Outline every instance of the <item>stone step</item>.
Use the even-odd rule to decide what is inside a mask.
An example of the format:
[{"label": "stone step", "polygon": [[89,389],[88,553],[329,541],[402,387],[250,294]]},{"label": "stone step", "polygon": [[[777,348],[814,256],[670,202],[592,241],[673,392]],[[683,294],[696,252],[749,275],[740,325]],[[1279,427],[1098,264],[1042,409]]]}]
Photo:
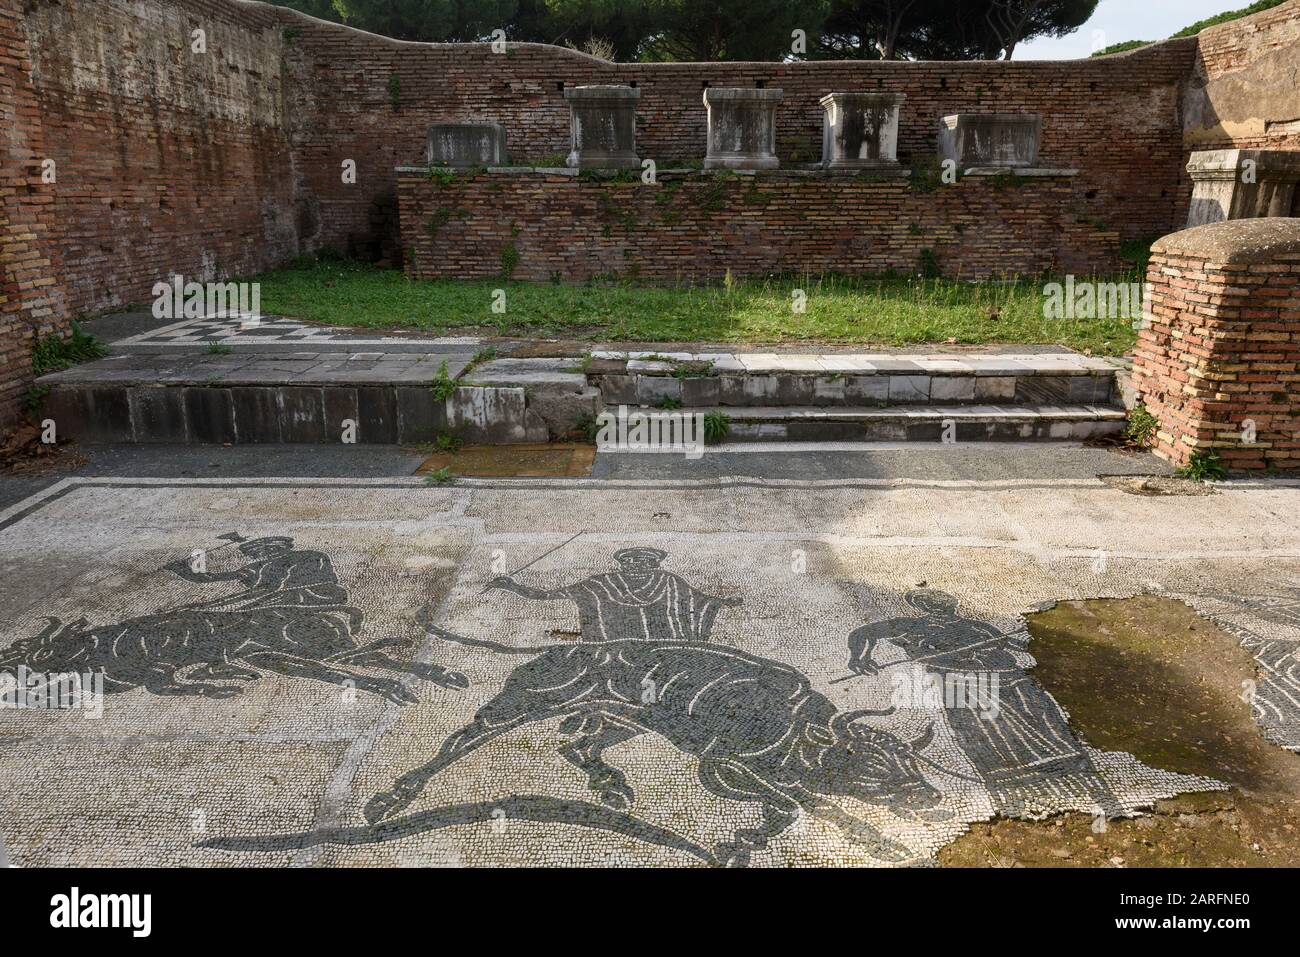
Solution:
[{"label": "stone step", "polygon": [[407,353],[299,354],[117,354],[39,378],[37,388],[46,391],[38,418],[54,420],[58,436],[80,441],[114,443],[331,443],[350,435],[358,444],[419,444],[448,433],[465,442],[485,444],[537,443],[567,433],[585,416],[593,416],[600,406],[599,394],[580,374],[566,373],[484,381],[469,377],[470,355],[421,356]]},{"label": "stone step", "polygon": [[972,375],[1007,375],[1026,374],[1071,375],[1113,371],[1124,360],[1090,356],[1057,347],[1051,350],[1020,352],[989,349],[985,351],[920,352],[842,351],[817,353],[736,351],[663,352],[595,350],[591,354],[591,362],[623,364],[630,371],[671,375],[679,365],[710,364],[718,374],[772,374],[785,372],[811,374],[859,372],[923,373],[938,372]]},{"label": "stone step", "polygon": [[[1123,410],[1095,405],[1041,406],[954,406],[801,408],[781,407],[686,407],[670,411],[646,409],[626,410],[662,414],[703,415],[722,412],[731,422],[727,441],[752,442],[781,441],[831,442],[857,441],[868,442],[1082,441],[1122,433],[1128,421]],[[604,411],[617,415],[618,407],[607,407]]]},{"label": "stone step", "polygon": [[[36,385],[45,392],[40,419],[53,419],[60,437],[93,442],[168,443],[335,443],[350,434],[357,443],[424,443],[448,433],[466,442],[489,444],[534,443],[570,434],[604,406],[654,407],[665,403],[725,412],[734,420],[734,437],[764,439],[925,441],[942,437],[949,418],[957,439],[1081,439],[1123,428],[1124,413],[1111,406],[1115,369],[1071,353],[1028,357],[980,356],[977,370],[965,359],[907,358],[913,368],[887,366],[880,354],[871,355],[877,371],[808,371],[722,375],[592,372],[596,359],[503,358],[473,364],[469,355],[420,356],[407,353],[227,354],[114,355],[42,377]],[[1018,375],[982,375],[983,370],[1007,371],[1023,359],[1034,359]],[[966,363],[943,369],[938,361]],[[1010,383],[990,392],[984,385]]]},{"label": "stone step", "polygon": [[595,353],[585,368],[590,382],[602,390],[606,403],[653,406],[665,401],[691,406],[750,407],[856,407],[876,404],[941,405],[1008,403],[1019,405],[1106,405],[1117,401],[1116,375],[1124,368],[1121,360],[1099,359],[1072,353],[1020,354],[889,354],[879,353],[810,355],[723,353],[621,354]]},{"label": "stone step", "polygon": [[438,401],[429,387],[386,384],[332,385],[238,385],[206,384],[173,385],[63,384],[51,390],[45,397],[38,418],[54,420],[59,436],[83,442],[237,444],[278,443],[334,443],[348,440],[361,444],[415,444],[431,442],[441,433],[453,433],[466,442],[489,443],[539,442],[548,440],[546,425],[528,412],[523,390],[455,389],[450,398]]}]

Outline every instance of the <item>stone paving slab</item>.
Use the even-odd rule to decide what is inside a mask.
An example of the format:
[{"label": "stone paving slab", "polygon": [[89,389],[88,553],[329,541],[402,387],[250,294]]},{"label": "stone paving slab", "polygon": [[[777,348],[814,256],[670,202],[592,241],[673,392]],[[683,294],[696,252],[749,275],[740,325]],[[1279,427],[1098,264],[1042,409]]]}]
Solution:
[{"label": "stone paving slab", "polygon": [[839,352],[822,354],[759,352],[658,352],[641,350],[625,351],[598,349],[591,353],[592,358],[606,362],[624,362],[628,372],[671,375],[683,364],[712,365],[711,373],[740,372],[751,375],[840,373],[910,375],[979,376],[1058,376],[1111,375],[1122,362],[1113,359],[1093,357],[1071,352],[1053,353],[942,353]]},{"label": "stone paving slab", "polygon": [[232,354],[185,353],[165,355],[113,355],[41,377],[37,384],[50,386],[91,385],[102,383],[150,385],[203,385],[218,382],[224,385],[278,385],[291,386],[349,384],[433,383],[445,361],[449,378],[456,378],[470,363],[472,355],[369,352],[340,353]]},{"label": "stone paving slab", "polygon": [[[737,407],[724,410],[729,420],[728,441],[741,443],[762,442],[911,442],[916,443],[1031,442],[1052,441],[1083,442],[1117,434],[1125,428],[1127,420],[1124,411],[1104,406],[1044,406],[1032,407],[971,405],[967,406],[839,407],[804,408],[792,407]],[[681,414],[705,414],[715,410],[683,408]]]},{"label": "stone paving slab", "polygon": [[1051,374],[1024,366],[1017,369],[1002,365],[984,370],[954,369],[951,363],[934,363],[928,368],[907,360],[872,360],[869,370],[862,361],[856,371],[809,373],[807,369],[759,372],[769,367],[763,358],[742,375],[673,368],[643,360],[629,360],[625,371],[602,360],[600,370],[587,373],[608,403],[648,406],[677,401],[687,405],[736,407],[761,406],[826,407],[861,405],[870,402],[917,405],[1009,401],[1020,405],[1110,403],[1116,398],[1118,373],[1114,369],[1062,375],[1058,366]]},{"label": "stone paving slab", "polygon": [[[1068,810],[1107,816],[1136,815],[1162,797],[1223,786],[1089,746],[1035,679],[1034,647],[1023,616],[1060,600],[1155,593],[1187,600],[1239,634],[1261,663],[1258,718],[1272,740],[1299,749],[1300,536],[1297,487],[1229,483],[1205,499],[1131,496],[1098,481],[710,481],[472,480],[434,489],[417,480],[119,480],[66,480],[0,513],[0,555],[9,607],[0,631],[0,671],[99,669],[113,682],[102,709],[0,709],[0,776],[7,786],[0,838],[15,865],[314,866],[428,865],[897,866],[925,864],[972,825],[998,816],[1035,819]],[[962,704],[924,691],[926,675],[984,676],[984,695]]]},{"label": "stone paving slab", "polygon": [[[1077,419],[1127,421],[1123,410],[1099,406],[1035,406],[1031,407],[1009,406],[964,405],[960,406],[874,407],[834,407],[812,408],[782,407],[743,407],[727,410],[728,416],[738,421],[752,419],[773,420],[829,420],[902,419],[928,421],[947,419]],[[684,407],[678,410],[683,414],[707,413],[712,409]]]}]

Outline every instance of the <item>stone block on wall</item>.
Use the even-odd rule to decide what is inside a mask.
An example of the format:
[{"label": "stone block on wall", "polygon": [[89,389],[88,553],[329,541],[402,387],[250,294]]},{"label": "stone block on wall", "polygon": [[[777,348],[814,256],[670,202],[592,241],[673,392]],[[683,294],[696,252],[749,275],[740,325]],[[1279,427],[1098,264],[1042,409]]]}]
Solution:
[{"label": "stone block on wall", "polygon": [[565,89],[564,94],[569,104],[571,117],[571,148],[566,164],[572,168],[628,169],[641,167],[636,151],[636,105],[641,92],[634,87],[617,85],[589,85]]},{"label": "stone block on wall", "polygon": [[783,95],[783,90],[766,88],[705,88],[703,98],[707,111],[707,151],[704,163],[706,169],[775,169],[780,166],[775,150],[775,110]]},{"label": "stone block on wall", "polygon": [[508,162],[505,128],[495,123],[445,123],[428,126],[426,160],[429,165],[454,167],[501,166]]},{"label": "stone block on wall", "polygon": [[902,93],[832,92],[821,98],[820,102],[825,110],[822,165],[829,169],[846,168],[853,169],[896,168],[900,108],[906,97]]},{"label": "stone block on wall", "polygon": [[939,123],[938,152],[941,160],[954,160],[959,168],[976,167],[1032,167],[1037,165],[1042,118],[1033,114],[978,114],[960,113],[942,117]]},{"label": "stone block on wall", "polygon": [[1244,149],[1223,149],[1193,152],[1186,167],[1194,185],[1186,226],[1191,227],[1228,220],[1289,216],[1300,176],[1300,151]]}]

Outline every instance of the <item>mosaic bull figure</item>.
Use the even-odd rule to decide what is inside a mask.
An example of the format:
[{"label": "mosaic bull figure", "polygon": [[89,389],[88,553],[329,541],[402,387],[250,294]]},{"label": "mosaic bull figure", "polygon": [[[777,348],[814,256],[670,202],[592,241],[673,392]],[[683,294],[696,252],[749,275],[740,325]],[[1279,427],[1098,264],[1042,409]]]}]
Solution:
[{"label": "mosaic bull figure", "polygon": [[16,673],[21,666],[36,673],[101,672],[106,694],[142,688],[156,695],[228,698],[242,693],[241,685],[228,682],[255,681],[268,672],[350,686],[404,704],[419,700],[399,679],[365,674],[355,668],[372,668],[414,676],[445,687],[463,689],[469,685],[466,677],[435,665],[396,660],[382,650],[405,641],[391,638],[360,644],[364,613],[348,604],[347,592],[338,582],[330,558],[322,552],[294,548],[291,538],[275,537],[246,541],[234,534],[227,535],[249,562],[229,572],[198,571],[188,562],[174,562],[165,569],[195,583],[238,582],[243,588],[222,598],[94,627],[83,618],[66,624],[54,617],[41,632],[0,649],[0,673]]},{"label": "mosaic bull figure", "polygon": [[429,625],[429,632],[449,641],[502,653],[534,656],[512,672],[497,695],[480,709],[472,722],[449,736],[431,761],[401,776],[391,789],[370,799],[364,813],[372,826],[411,805],[435,775],[488,742],[523,726],[558,718],[561,735],[567,739],[558,752],[587,776],[589,787],[605,805],[622,810],[635,798],[624,774],[603,759],[606,749],[645,733],[656,733],[699,761],[698,776],[707,791],[727,799],[759,803],[763,817],[759,826],[740,829],[712,851],[719,863],[741,866],[796,821],[801,811],[835,824],[850,841],[867,846],[874,857],[892,862],[908,858],[910,851],[843,809],[834,799],[843,797],[888,808],[905,817],[939,820],[950,815],[936,808],[941,796],[917,770],[917,755],[930,741],[930,730],[909,743],[860,723],[863,717],[887,712],[856,711],[841,713],[795,668],[728,647],[696,642],[635,639],[555,645],[524,649],[459,636]]}]

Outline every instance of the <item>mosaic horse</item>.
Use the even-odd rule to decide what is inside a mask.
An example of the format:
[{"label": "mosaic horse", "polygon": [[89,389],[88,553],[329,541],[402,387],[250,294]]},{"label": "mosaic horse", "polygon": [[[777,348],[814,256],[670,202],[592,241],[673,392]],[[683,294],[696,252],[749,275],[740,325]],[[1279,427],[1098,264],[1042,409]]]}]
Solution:
[{"label": "mosaic horse", "polygon": [[402,704],[419,700],[397,678],[366,675],[356,668],[372,668],[411,675],[448,688],[465,689],[469,681],[462,675],[434,665],[396,660],[382,650],[406,642],[395,637],[359,644],[364,614],[347,603],[347,591],[339,585],[329,557],[321,552],[294,548],[292,539],[280,537],[244,541],[233,536],[249,563],[233,571],[208,573],[179,561],[166,569],[190,581],[202,583],[238,581],[243,589],[219,599],[93,627],[84,618],[66,624],[54,617],[41,632],[0,649],[0,673],[16,673],[20,667],[37,673],[102,672],[107,694],[142,688],[156,695],[228,698],[240,694],[243,687],[228,682],[255,681],[268,672],[354,687]]},{"label": "mosaic horse", "polygon": [[911,852],[841,808],[834,798],[842,797],[888,807],[906,818],[944,819],[948,813],[934,809],[942,797],[917,770],[917,754],[930,742],[929,730],[910,744],[860,723],[865,716],[887,712],[856,711],[841,713],[793,667],[731,648],[705,643],[635,639],[555,645],[521,649],[464,637],[430,626],[430,632],[446,640],[501,653],[533,656],[509,675],[500,692],[480,709],[471,723],[449,736],[431,761],[399,777],[391,790],[373,796],[364,812],[373,826],[412,804],[435,775],[490,741],[524,726],[558,718],[565,741],[558,753],[587,775],[589,787],[605,805],[622,810],[635,798],[624,774],[603,759],[604,750],[642,734],[654,732],[697,760],[700,783],[719,798],[759,803],[763,819],[757,827],[741,828],[712,851],[721,863],[741,866],[797,820],[801,811],[835,824],[850,841],[867,846],[874,857],[891,862],[906,859]]}]

